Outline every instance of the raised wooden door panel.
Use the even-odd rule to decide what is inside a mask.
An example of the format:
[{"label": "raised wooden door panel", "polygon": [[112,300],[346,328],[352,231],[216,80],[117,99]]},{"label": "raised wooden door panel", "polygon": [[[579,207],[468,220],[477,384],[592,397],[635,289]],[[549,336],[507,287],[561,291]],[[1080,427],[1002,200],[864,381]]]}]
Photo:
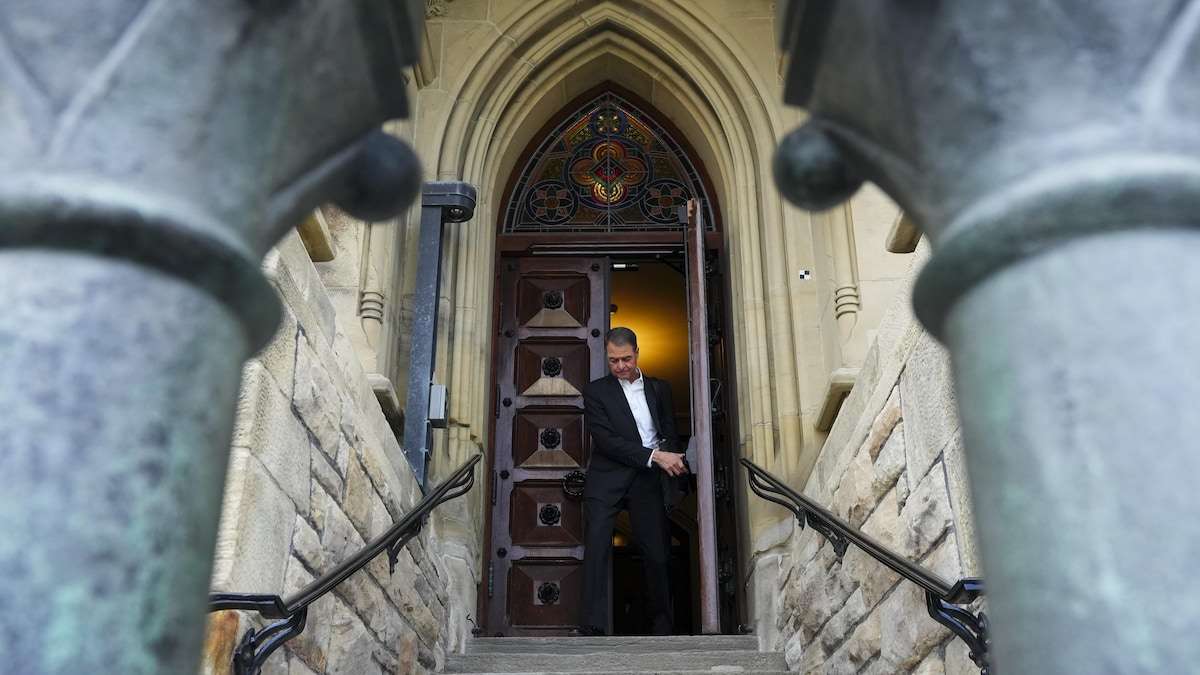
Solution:
[{"label": "raised wooden door panel", "polygon": [[574,548],[584,544],[581,501],[567,496],[562,489],[561,481],[527,480],[516,483],[512,493],[512,503],[509,527],[514,546],[527,547],[559,547]]},{"label": "raised wooden door panel", "polygon": [[510,612],[511,630],[515,632],[541,634],[564,634],[578,625],[579,600],[582,590],[582,561],[574,559],[561,559],[545,558],[514,562],[509,578],[508,593],[512,603]]},{"label": "raised wooden door panel", "polygon": [[564,340],[539,336],[520,340],[517,345],[515,359],[516,393],[522,397],[580,397],[583,389],[590,380],[590,366],[592,346],[585,340],[572,339]]},{"label": "raised wooden door panel", "polygon": [[517,324],[533,328],[579,328],[587,325],[591,312],[591,280],[582,274],[562,276],[531,276],[517,280]]},{"label": "raised wooden door panel", "polygon": [[584,469],[587,464],[587,441],[582,411],[573,408],[560,410],[546,409],[532,409],[516,413],[512,427],[511,445],[514,468],[529,469]]},{"label": "raised wooden door panel", "polygon": [[501,260],[501,324],[497,344],[497,407],[493,480],[492,532],[489,555],[488,635],[563,635],[577,624],[583,551],[582,503],[564,489],[564,478],[587,467],[589,443],[584,424],[582,391],[589,381],[605,373],[603,343],[608,317],[607,258],[569,258],[528,257]]}]

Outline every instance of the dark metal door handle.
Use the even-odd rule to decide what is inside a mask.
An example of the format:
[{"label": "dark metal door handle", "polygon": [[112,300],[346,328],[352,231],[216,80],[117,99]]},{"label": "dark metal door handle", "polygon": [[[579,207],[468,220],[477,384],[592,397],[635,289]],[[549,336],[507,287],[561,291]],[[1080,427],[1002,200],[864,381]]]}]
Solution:
[{"label": "dark metal door handle", "polygon": [[562,480],[562,487],[563,491],[568,497],[577,498],[581,498],[583,494],[586,477],[585,471],[573,470],[564,476]]}]

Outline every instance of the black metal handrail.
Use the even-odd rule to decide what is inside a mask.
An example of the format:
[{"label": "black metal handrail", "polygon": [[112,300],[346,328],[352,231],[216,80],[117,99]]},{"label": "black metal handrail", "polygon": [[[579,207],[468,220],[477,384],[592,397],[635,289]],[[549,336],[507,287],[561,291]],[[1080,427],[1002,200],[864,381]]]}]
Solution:
[{"label": "black metal handrail", "polygon": [[958,605],[969,604],[984,594],[983,580],[978,578],[963,578],[952,584],[938,575],[903,558],[880,543],[847,523],[815,502],[796,491],[750,460],[744,458],[739,460],[747,470],[750,489],[760,497],[784,507],[793,513],[803,528],[807,524],[829,541],[839,559],[844,555],[851,542],[879,562],[924,590],[927,610],[931,617],[949,629],[968,646],[970,658],[981,670],[981,675],[989,675],[987,619],[983,612],[974,613]]},{"label": "black metal handrail", "polygon": [[303,632],[306,625],[307,607],[365,566],[383,551],[388,551],[389,572],[394,572],[400,552],[407,543],[419,533],[431,511],[440,504],[466,494],[473,487],[475,479],[474,467],[483,457],[478,454],[466,462],[437,487],[431,491],[394,525],[355,554],[296,593],[284,599],[277,595],[259,594],[219,593],[210,594],[209,612],[234,609],[253,611],[268,619],[280,619],[259,630],[249,628],[235,649],[232,659],[234,675],[259,675],[262,665],[271,654],[289,640]]}]

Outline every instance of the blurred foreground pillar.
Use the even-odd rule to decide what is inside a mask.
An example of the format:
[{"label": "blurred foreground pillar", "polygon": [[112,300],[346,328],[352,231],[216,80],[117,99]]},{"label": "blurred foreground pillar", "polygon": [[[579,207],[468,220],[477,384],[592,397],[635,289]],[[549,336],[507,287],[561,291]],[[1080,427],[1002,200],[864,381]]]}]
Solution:
[{"label": "blurred foreground pillar", "polygon": [[319,204],[330,200],[364,220],[390,217],[410,203],[420,182],[420,168],[410,148],[378,130],[384,121],[407,114],[401,68],[414,61],[424,3],[378,0],[313,3],[283,0],[181,2],[92,0],[85,3],[0,2],[0,377],[0,670],[25,675],[194,673],[198,667],[214,543],[241,364],[272,337],[280,311],[277,297],[259,270],[259,260],[283,233]]},{"label": "blurred foreground pillar", "polygon": [[780,6],[784,46],[789,53],[785,99],[810,111],[810,120],[784,140],[775,159],[779,189],[801,207],[821,210],[850,197],[864,179],[880,185],[930,237],[934,253],[914,289],[918,318],[951,350],[988,592],[996,673],[1190,673],[1200,661],[1200,616],[1193,567],[1200,554],[1200,415],[1191,414],[1200,390],[1200,115],[1200,3],[1063,0],[1055,3],[791,1]]}]

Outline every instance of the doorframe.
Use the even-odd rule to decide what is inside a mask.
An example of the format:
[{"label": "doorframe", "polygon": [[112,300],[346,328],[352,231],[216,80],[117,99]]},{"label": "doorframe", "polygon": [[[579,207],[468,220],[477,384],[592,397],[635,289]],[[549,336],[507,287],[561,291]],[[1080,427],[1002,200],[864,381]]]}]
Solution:
[{"label": "doorframe", "polygon": [[477,585],[477,598],[472,633],[474,637],[483,637],[486,632],[490,607],[490,592],[495,581],[491,554],[493,509],[496,504],[498,487],[491,478],[495,475],[496,430],[499,411],[498,390],[499,350],[496,337],[500,329],[501,309],[499,300],[501,292],[501,257],[498,251],[493,262],[492,305],[492,315],[490,325],[489,342],[492,354],[490,362],[488,383],[489,407],[487,441],[482,475],[488,477],[483,482],[483,534],[480,548],[481,580]]},{"label": "doorframe", "polygon": [[[725,401],[736,401],[736,363],[734,347],[731,264],[724,236],[723,215],[718,194],[700,157],[683,132],[653,104],[629,89],[609,79],[588,89],[565,104],[536,131],[511,167],[498,201],[506,207],[521,173],[541,143],[562,121],[563,115],[606,92],[612,92],[642,110],[653,114],[654,119],[672,138],[692,161],[710,204],[713,230],[704,232],[705,251],[715,251],[721,275],[722,313],[720,320],[726,345],[724,371],[727,375]],[[592,251],[577,250],[576,255],[598,255],[603,246],[625,246],[624,254],[641,249],[652,253],[657,249],[674,246],[683,252],[684,230],[608,232],[545,232],[503,233],[507,207],[495,214],[495,245],[492,274],[492,318],[490,326],[491,372],[488,382],[490,400],[485,461],[489,478],[495,467],[496,424],[499,402],[496,394],[499,357],[496,340],[501,320],[499,301],[503,258],[525,255],[561,255],[572,246],[594,246]],[[732,540],[737,549],[735,574],[738,578],[733,602],[736,615],[741,622],[747,621],[745,592],[740,573],[747,568],[745,559],[749,537],[749,524],[738,487],[736,459],[739,453],[738,418],[735,406],[726,404],[725,424],[729,431],[728,451],[733,453],[733,466],[727,478],[738,511],[735,519],[736,529]],[[480,633],[486,624],[490,603],[487,592],[488,585],[494,582],[489,573],[492,536],[491,504],[496,498],[490,477],[483,487],[485,516],[480,560],[481,574],[477,597],[475,630]],[[729,628],[735,632],[741,628],[740,624]]]},{"label": "doorframe", "polygon": [[[491,477],[495,470],[498,370],[500,359],[498,336],[501,319],[501,272],[506,258],[537,256],[572,258],[638,254],[651,256],[657,253],[684,253],[683,230],[671,231],[606,233],[600,232],[498,234],[493,267],[491,338],[491,372],[488,382],[490,402],[484,475]],[[709,231],[704,234],[706,254],[715,254],[720,275],[721,313],[719,319],[726,347],[724,351],[725,423],[728,433],[727,448],[713,448],[715,454],[719,451],[732,453],[735,464],[739,451],[736,405],[736,362],[733,342],[730,262],[721,231]],[[477,593],[474,634],[481,635],[493,627],[486,625],[491,602],[488,593],[489,585],[506,581],[494,578],[491,566],[493,532],[492,509],[495,503],[495,487],[489,477],[484,486],[484,524],[480,558],[481,572]],[[728,626],[729,632],[738,632],[747,619],[744,587],[740,578],[744,563],[748,523],[741,509],[736,470],[734,465],[726,476],[738,512],[735,521],[735,532],[728,538],[736,548],[735,573],[738,577],[732,602],[737,624]]]}]

